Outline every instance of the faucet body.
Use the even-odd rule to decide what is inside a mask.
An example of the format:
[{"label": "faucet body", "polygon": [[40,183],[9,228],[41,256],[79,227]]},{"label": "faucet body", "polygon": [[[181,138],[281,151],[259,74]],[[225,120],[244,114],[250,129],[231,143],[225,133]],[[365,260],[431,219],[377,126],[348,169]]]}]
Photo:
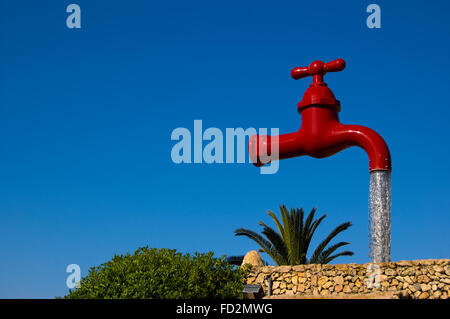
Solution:
[{"label": "faucet body", "polygon": [[302,100],[298,105],[298,111],[302,117],[301,128],[296,132],[280,135],[276,137],[252,135],[249,141],[249,151],[252,162],[258,167],[268,163],[262,161],[260,158],[283,159],[306,155],[316,158],[322,158],[331,156],[351,146],[358,146],[365,150],[369,158],[369,170],[386,170],[391,171],[391,159],[388,147],[382,137],[372,129],[358,125],[346,125],[339,122],[338,113],[340,109],[340,103],[335,99],[333,94],[323,81],[323,76],[326,72],[341,71],[345,66],[345,62],[341,59],[326,63],[315,61],[307,68],[297,68],[292,70],[291,75],[296,79],[309,75],[313,76],[314,81],[307,90]]}]

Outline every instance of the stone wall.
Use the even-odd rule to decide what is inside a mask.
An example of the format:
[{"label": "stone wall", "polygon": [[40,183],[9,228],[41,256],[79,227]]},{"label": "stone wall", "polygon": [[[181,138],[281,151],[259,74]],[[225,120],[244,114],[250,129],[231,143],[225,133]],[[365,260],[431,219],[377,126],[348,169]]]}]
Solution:
[{"label": "stone wall", "polygon": [[253,266],[247,278],[247,284],[261,284],[267,294],[267,278],[272,278],[272,295],[298,295],[321,296],[336,296],[369,294],[379,292],[392,292],[393,296],[400,298],[439,299],[447,299],[450,294],[450,259],[404,261],[385,263],[323,265],[318,264],[289,266]]}]

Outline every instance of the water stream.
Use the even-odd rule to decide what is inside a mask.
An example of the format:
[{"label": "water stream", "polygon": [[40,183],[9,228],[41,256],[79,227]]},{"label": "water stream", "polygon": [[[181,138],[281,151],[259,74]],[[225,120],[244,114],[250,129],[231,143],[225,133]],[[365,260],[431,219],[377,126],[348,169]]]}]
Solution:
[{"label": "water stream", "polygon": [[369,255],[371,262],[390,262],[391,227],[391,174],[389,171],[381,170],[370,171],[369,207]]}]

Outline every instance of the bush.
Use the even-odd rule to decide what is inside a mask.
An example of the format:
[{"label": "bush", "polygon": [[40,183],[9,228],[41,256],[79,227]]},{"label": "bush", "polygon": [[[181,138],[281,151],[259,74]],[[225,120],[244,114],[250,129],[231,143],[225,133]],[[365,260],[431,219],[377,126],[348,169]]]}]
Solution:
[{"label": "bush", "polygon": [[97,267],[92,267],[86,277],[81,280],[79,288],[70,291],[66,298],[94,298],[98,299],[111,298],[157,298],[161,299],[172,298],[184,298],[188,299],[205,298],[237,298],[242,296],[243,284],[245,274],[243,270],[235,268],[226,262],[225,257],[215,259],[212,252],[205,254],[196,253],[192,255],[187,254],[183,255],[175,250],[143,247],[135,251],[133,255],[115,255],[112,260]]}]

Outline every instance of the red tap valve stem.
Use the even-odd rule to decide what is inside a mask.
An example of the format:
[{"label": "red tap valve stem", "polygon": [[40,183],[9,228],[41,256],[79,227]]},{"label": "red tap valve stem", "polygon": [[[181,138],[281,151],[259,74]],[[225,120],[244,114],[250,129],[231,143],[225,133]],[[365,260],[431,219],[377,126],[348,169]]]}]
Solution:
[{"label": "red tap valve stem", "polygon": [[320,61],[315,61],[311,63],[308,67],[299,67],[291,69],[291,74],[292,78],[296,79],[300,79],[309,76],[313,76],[313,85],[324,85],[323,76],[328,72],[335,72],[342,71],[345,67],[345,61],[342,59],[338,59],[327,63]]},{"label": "red tap valve stem", "polygon": [[346,64],[342,58],[325,63],[322,61],[314,61],[307,67],[299,67],[291,69],[291,76],[295,79],[300,79],[309,76],[313,76],[313,82],[306,91],[301,102],[298,105],[298,112],[300,113],[307,107],[313,105],[321,105],[330,107],[340,111],[340,102],[335,97],[331,90],[327,86],[327,84],[322,80],[324,75],[329,72],[336,72],[341,71],[345,68]]}]

